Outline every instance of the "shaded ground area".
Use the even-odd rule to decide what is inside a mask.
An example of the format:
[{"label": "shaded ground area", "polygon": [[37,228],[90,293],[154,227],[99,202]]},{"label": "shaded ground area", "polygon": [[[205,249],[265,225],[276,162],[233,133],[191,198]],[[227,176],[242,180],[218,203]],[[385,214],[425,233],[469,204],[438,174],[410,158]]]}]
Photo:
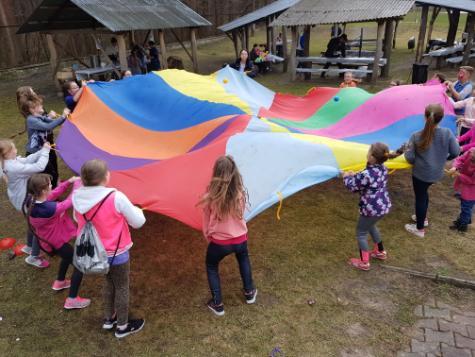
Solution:
[{"label": "shaded ground area", "polygon": [[[345,261],[358,250],[354,236],[357,214],[357,196],[347,192],[337,179],[308,189],[284,200],[280,222],[276,218],[276,207],[270,208],[250,222],[250,250],[254,276],[259,292],[256,306],[247,306],[243,301],[238,270],[233,258],[226,258],[221,269],[226,316],[218,319],[203,306],[209,295],[204,266],[205,243],[199,233],[174,220],[155,214],[148,214],[145,228],[133,232],[134,246],[132,250],[131,297],[132,314],[147,319],[144,332],[119,342],[112,335],[101,330],[101,277],[85,277],[80,294],[93,299],[92,306],[82,311],[63,311],[64,293],[54,293],[50,288],[58,266],[58,259],[53,257],[51,267],[41,272],[27,266],[21,257],[9,262],[5,253],[0,253],[0,350],[13,356],[60,355],[95,356],[157,356],[266,356],[278,347],[287,356],[393,356],[430,337],[413,334],[413,328],[425,328],[442,333],[440,321],[454,322],[455,317],[475,310],[475,299],[472,291],[432,283],[381,269],[377,261],[368,273],[351,270]],[[473,253],[475,249],[474,227],[464,236],[450,231],[448,226],[458,213],[458,202],[453,196],[452,181],[448,178],[431,188],[431,225],[424,241],[407,235],[403,227],[414,209],[410,172],[401,171],[390,176],[390,191],[394,205],[392,212],[379,224],[390,257],[386,264],[474,279]],[[24,124],[15,107],[14,90],[18,85],[31,84],[46,96],[46,108],[58,111],[63,107],[44,73],[39,72],[27,78],[13,79],[3,78],[0,88],[0,138],[22,130]],[[25,232],[24,220],[7,202],[4,184],[0,188],[0,237],[9,236],[23,239]],[[335,85],[339,79],[289,83],[276,66],[276,71],[257,79],[263,84],[281,92],[303,94],[313,85]],[[200,49],[205,55],[203,70],[219,67],[232,53],[231,41],[225,39]],[[401,44],[395,54],[393,78],[407,77],[413,54],[402,47],[411,29],[400,33]],[[430,307],[431,311],[450,309],[452,321],[440,316],[437,327],[420,326],[414,310],[421,305]],[[66,179],[72,173],[61,163],[61,176]],[[372,91],[380,90],[387,82],[382,81],[375,87],[364,86]],[[465,349],[454,334],[454,348]],[[22,152],[25,136],[16,141]],[[455,69],[447,69],[446,73],[453,77]]]}]

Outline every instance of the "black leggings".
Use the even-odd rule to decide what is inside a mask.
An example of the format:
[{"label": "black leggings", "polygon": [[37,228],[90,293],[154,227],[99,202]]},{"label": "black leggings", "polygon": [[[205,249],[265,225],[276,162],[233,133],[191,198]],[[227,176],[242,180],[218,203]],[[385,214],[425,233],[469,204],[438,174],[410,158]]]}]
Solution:
[{"label": "black leggings", "polygon": [[[57,280],[61,281],[65,280],[66,274],[68,269],[71,264],[72,266],[73,259],[74,249],[69,243],[65,243],[62,247],[53,251],[62,258],[60,264],[58,273]],[[71,279],[71,285],[68,297],[73,298],[77,298],[79,288],[82,280],[83,274],[78,270],[74,266],[74,270]]]},{"label": "black leggings", "polygon": [[424,224],[427,214],[429,203],[429,198],[428,189],[433,184],[418,179],[412,175],[414,193],[415,195],[415,209],[417,221],[417,229],[421,230],[424,229]]}]

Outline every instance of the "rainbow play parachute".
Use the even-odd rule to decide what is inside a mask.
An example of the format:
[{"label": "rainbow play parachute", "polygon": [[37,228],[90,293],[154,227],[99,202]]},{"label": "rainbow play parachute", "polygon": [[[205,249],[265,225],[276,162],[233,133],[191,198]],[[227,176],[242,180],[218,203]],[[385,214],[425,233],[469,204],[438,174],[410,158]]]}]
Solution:
[{"label": "rainbow play parachute", "polygon": [[[196,204],[209,182],[212,168],[217,157],[226,154],[232,155],[237,163],[249,193],[250,205],[246,212],[246,219],[250,219],[284,197],[310,186],[337,176],[340,170],[358,170],[364,167],[369,143],[380,141],[386,142],[393,150],[407,141],[411,133],[422,128],[424,123],[423,112],[428,103],[442,103],[446,113],[442,125],[455,130],[454,112],[444,93],[443,86],[423,86],[413,85],[394,87],[373,95],[361,89],[314,88],[302,97],[275,93],[236,71],[228,67],[208,76],[203,76],[177,70],[168,70],[106,83],[98,82],[88,85],[70,120],[63,125],[57,144],[62,158],[76,173],[87,159],[100,158],[108,162],[111,173],[111,185],[126,193],[134,203],[152,211],[167,215],[196,228],[201,228],[201,213]],[[402,157],[387,163],[388,168],[405,168],[409,166]]]}]

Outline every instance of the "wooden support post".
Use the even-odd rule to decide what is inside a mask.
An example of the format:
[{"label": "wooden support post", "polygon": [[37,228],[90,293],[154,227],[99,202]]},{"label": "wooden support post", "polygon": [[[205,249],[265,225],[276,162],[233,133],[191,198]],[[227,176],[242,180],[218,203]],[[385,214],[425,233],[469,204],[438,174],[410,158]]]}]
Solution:
[{"label": "wooden support post", "polygon": [[135,38],[135,33],[133,30],[129,32],[129,44],[131,48],[133,46],[136,45]]},{"label": "wooden support post", "polygon": [[[275,54],[276,52],[276,43],[275,38],[274,27],[272,26],[270,26],[270,47],[268,48],[271,53]],[[275,18],[274,16],[272,20],[271,18],[271,22],[273,22]]]},{"label": "wooden support post", "polygon": [[116,37],[118,45],[119,55],[119,62],[121,71],[123,71],[127,70],[128,66],[127,61],[127,51],[126,46],[125,39],[124,35],[121,34],[117,36]]},{"label": "wooden support post", "polygon": [[246,25],[244,31],[245,42],[245,46],[244,49],[245,47],[248,51],[250,47],[249,40],[249,25]]},{"label": "wooden support post", "polygon": [[198,63],[197,46],[197,42],[196,35],[197,29],[195,28],[191,28],[191,45],[193,61],[193,71],[196,73],[198,73]]},{"label": "wooden support post", "polygon": [[237,59],[238,55],[239,57],[238,38],[236,30],[232,30],[232,39],[235,52],[235,56]]},{"label": "wooden support post", "polygon": [[378,77],[379,71],[379,62],[382,57],[382,51],[383,47],[382,44],[382,40],[384,33],[385,24],[384,21],[379,21],[378,24],[377,33],[376,46],[376,50],[373,67],[372,70],[373,70],[371,79],[372,83],[375,83]]},{"label": "wooden support post", "polygon": [[297,66],[296,55],[297,45],[299,38],[298,27],[296,26],[292,26],[291,29],[291,42],[290,57],[289,64],[291,73],[290,76],[291,80],[295,80],[296,78],[296,70]]},{"label": "wooden support post", "polygon": [[387,19],[386,22],[384,40],[384,48],[383,46],[384,57],[387,61],[385,66],[383,67],[382,72],[382,76],[385,77],[389,76],[390,66],[390,62],[394,32],[395,22],[393,19]]},{"label": "wooden support post", "polygon": [[160,52],[162,60],[161,61],[161,68],[163,69],[168,69],[167,58],[166,44],[165,42],[164,31],[159,29]]},{"label": "wooden support post", "polygon": [[397,19],[395,25],[394,33],[393,37],[393,41],[392,48],[395,49],[396,47],[396,42],[397,30],[399,25],[400,19]]},{"label": "wooden support post", "polygon": [[285,74],[288,70],[289,58],[288,54],[287,33],[287,28],[284,26],[282,26],[282,41],[283,45],[282,54],[284,59],[283,68],[283,72],[285,72]]},{"label": "wooden support post", "polygon": [[267,49],[270,49],[271,47],[271,42],[270,25],[270,16],[267,16],[266,19],[266,45]]},{"label": "wooden support post", "polygon": [[429,27],[427,37],[427,44],[431,43],[430,42],[433,30],[434,24],[438,15],[439,15],[441,8],[436,6],[433,9],[431,18],[429,22]]},{"label": "wooden support post", "polygon": [[56,74],[58,71],[60,62],[54,40],[53,35],[47,33],[46,38],[50,56],[50,63],[52,74],[52,78],[54,81],[56,86],[59,90],[61,89],[61,85],[59,83],[56,78]]},{"label": "wooden support post", "polygon": [[462,64],[464,65],[468,65],[470,57],[469,57],[471,52],[472,44],[474,38],[475,22],[475,14],[473,13],[468,13],[467,26],[468,35],[467,40],[465,47]]},{"label": "wooden support post", "polygon": [[[309,57],[310,55],[310,42],[311,26],[307,24],[304,28],[304,46],[303,51],[304,57]],[[312,63],[310,62],[305,62],[304,64],[304,68],[312,68]],[[311,73],[305,73],[304,76],[305,80],[310,80],[311,78]]]},{"label": "wooden support post", "polygon": [[422,11],[420,27],[417,45],[416,50],[416,58],[415,60],[417,63],[421,61],[424,47],[425,33],[426,35],[427,20],[429,7],[427,5],[423,6]]},{"label": "wooden support post", "polygon": [[453,46],[455,41],[456,36],[460,17],[460,10],[458,10],[452,9],[454,10],[447,9],[447,11],[449,18],[449,28],[447,38],[447,46]]}]

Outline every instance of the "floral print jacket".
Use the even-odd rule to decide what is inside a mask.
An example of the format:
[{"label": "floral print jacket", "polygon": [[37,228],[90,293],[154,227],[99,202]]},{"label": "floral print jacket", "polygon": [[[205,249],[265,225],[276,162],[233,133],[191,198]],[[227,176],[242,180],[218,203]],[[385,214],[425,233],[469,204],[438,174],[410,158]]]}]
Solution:
[{"label": "floral print jacket", "polygon": [[381,164],[372,165],[368,164],[365,170],[356,174],[353,176],[348,176],[344,178],[344,185],[351,191],[360,193],[359,211],[362,216],[373,217],[379,217],[387,214],[392,206],[387,188],[388,176],[388,171],[386,167]]}]

